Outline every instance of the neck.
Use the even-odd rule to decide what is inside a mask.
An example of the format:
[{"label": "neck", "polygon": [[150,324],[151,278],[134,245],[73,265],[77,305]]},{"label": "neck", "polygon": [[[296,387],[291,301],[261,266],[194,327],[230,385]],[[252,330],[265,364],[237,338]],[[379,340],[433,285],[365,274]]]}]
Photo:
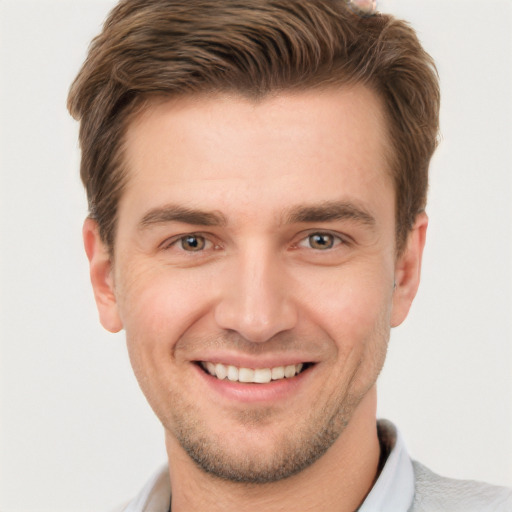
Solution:
[{"label": "neck", "polygon": [[380,450],[376,427],[376,392],[373,388],[360,403],[345,430],[325,454],[313,464],[298,474],[274,483],[262,484],[249,484],[228,482],[209,475],[199,469],[177,443],[173,436],[167,432],[166,440],[171,480],[172,500],[172,512],[190,512],[207,510],[211,512],[247,512],[256,510],[260,507],[267,512],[275,512],[287,510],[296,510],[300,503],[300,511],[353,512],[362,503],[376,480],[379,464]]}]

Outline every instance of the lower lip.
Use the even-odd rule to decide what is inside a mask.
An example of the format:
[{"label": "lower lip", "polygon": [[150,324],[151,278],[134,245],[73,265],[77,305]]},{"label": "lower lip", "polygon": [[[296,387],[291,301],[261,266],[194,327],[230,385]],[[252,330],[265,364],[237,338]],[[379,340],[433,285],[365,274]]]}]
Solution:
[{"label": "lower lip", "polygon": [[314,367],[310,367],[294,377],[277,380],[266,384],[246,383],[235,382],[227,379],[221,380],[208,374],[195,364],[196,370],[206,385],[220,395],[228,399],[244,403],[265,402],[267,403],[280,400],[289,399],[291,395],[298,392],[305,380],[307,380]]}]

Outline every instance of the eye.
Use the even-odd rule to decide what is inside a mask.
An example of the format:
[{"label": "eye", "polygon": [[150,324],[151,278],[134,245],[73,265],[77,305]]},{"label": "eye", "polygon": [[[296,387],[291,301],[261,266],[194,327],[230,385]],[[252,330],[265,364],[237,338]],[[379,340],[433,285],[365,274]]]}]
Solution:
[{"label": "eye", "polygon": [[202,254],[206,254],[221,248],[219,244],[215,242],[215,237],[210,234],[192,233],[186,233],[184,234],[179,234],[165,240],[159,245],[159,249],[176,256],[181,254],[182,256],[187,253],[191,256],[193,253]]},{"label": "eye", "polygon": [[206,241],[205,237],[198,235],[194,235],[192,234],[181,237],[178,241],[182,249],[186,251],[192,252],[196,252],[200,251],[204,249],[206,245]]},{"label": "eye", "polygon": [[299,246],[313,249],[322,251],[331,249],[337,245],[343,243],[341,238],[330,233],[316,232],[318,233],[313,233],[308,236],[299,243]]}]

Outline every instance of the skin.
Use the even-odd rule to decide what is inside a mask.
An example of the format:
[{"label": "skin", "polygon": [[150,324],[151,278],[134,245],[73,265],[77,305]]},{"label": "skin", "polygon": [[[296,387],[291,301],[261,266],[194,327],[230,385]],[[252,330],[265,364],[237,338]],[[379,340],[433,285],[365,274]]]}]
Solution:
[{"label": "skin", "polygon": [[[420,213],[409,235],[405,250],[397,257],[395,242],[395,195],[388,165],[386,124],[380,99],[365,87],[280,94],[257,102],[236,96],[223,95],[156,101],[129,126],[126,138],[127,186],[120,200],[114,262],[100,239],[95,221],[88,219],[84,225],[84,241],[101,322],[110,332],[125,329],[131,362],[143,392],[164,426],[170,467],[173,512],[200,510],[255,510],[257,506],[269,511],[293,509],[333,511],[354,510],[361,504],[377,476],[379,449],[376,431],[376,381],[385,358],[390,329],[404,321],[418,286],[427,217]],[[303,362],[312,365],[298,377],[269,384],[243,384],[217,380],[200,369],[198,361],[220,362],[256,369]],[[200,454],[210,461],[193,461]],[[278,474],[289,463],[289,473]]]}]

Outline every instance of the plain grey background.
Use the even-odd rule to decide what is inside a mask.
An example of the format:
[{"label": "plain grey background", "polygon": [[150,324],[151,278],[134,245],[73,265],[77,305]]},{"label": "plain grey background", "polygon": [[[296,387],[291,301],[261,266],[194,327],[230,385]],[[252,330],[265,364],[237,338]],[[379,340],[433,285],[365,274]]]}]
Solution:
[{"label": "plain grey background", "polygon": [[[114,2],[109,0],[0,0],[0,485],[0,510],[4,512],[84,512],[107,510],[132,496],[165,458],[162,430],[138,389],[125,352],[123,335],[108,335],[98,324],[81,240],[81,227],[87,203],[78,178],[77,126],[65,110],[66,92],[86,53],[86,49]],[[380,415],[397,422],[412,455],[442,474],[512,485],[512,97],[512,2],[508,0],[382,0],[380,9],[410,20],[438,64],[443,92],[442,117],[443,141],[432,163],[429,207],[430,223],[421,289],[406,324],[393,331],[389,355],[380,383]]]}]

